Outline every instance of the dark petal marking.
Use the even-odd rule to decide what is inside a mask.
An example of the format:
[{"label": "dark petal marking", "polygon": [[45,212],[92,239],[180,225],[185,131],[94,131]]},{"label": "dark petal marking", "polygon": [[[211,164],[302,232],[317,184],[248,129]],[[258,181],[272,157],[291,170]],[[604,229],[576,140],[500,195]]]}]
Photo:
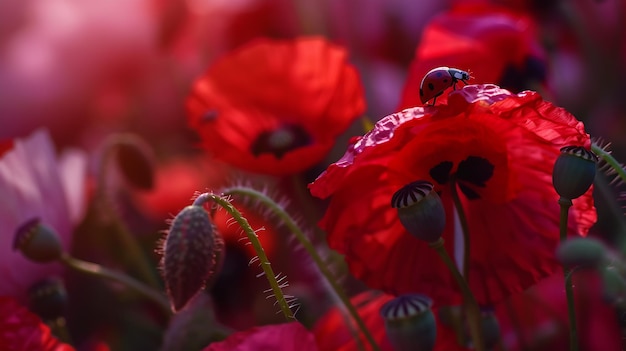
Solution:
[{"label": "dark petal marking", "polygon": [[473,184],[480,187],[485,187],[488,180],[493,176],[494,170],[494,165],[484,158],[475,156],[469,156],[468,158],[460,162],[456,174],[456,178]]},{"label": "dark petal marking", "polygon": [[472,189],[467,185],[462,183],[463,182],[459,182],[457,183],[462,193],[470,200],[475,200],[480,198],[480,196],[477,192]]},{"label": "dark petal marking", "polygon": [[[301,126],[295,125],[287,125],[276,128],[275,130],[261,132],[249,148],[252,154],[256,156],[266,153],[274,154],[279,159],[283,157],[286,153],[295,149],[309,145],[313,142],[311,137]],[[283,143],[277,143],[276,138],[280,133],[290,138]]]},{"label": "dark petal marking", "polygon": [[450,161],[444,161],[430,169],[429,174],[436,182],[440,184],[444,184],[448,182],[450,177],[450,173],[453,167],[453,163]]},{"label": "dark petal marking", "polygon": [[406,185],[392,195],[391,204],[392,208],[402,208],[410,206],[420,201],[430,193],[433,189],[433,184],[426,181],[416,181]]}]

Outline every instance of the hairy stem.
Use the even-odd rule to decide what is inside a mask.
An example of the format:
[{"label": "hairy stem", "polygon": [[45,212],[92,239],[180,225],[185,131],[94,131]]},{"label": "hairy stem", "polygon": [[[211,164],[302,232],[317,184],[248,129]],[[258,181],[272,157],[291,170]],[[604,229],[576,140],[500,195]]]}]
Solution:
[{"label": "hairy stem", "polygon": [[259,259],[259,264],[263,271],[281,310],[286,319],[291,320],[295,319],[293,314],[277,280],[266,254],[256,234],[245,217],[227,199],[217,195],[208,193],[204,193],[197,198],[193,204],[200,206],[209,200],[214,202],[226,210],[245,232]]},{"label": "hairy stem", "polygon": [[319,270],[356,323],[363,334],[370,344],[373,350],[380,350],[373,337],[358,314],[357,310],[350,302],[350,300],[343,290],[335,280],[332,273],[322,259],[311,242],[294,220],[286,211],[271,198],[259,191],[250,188],[242,187],[234,187],[225,189],[224,194],[229,195],[237,195],[250,197],[258,201],[269,208],[285,225],[289,229],[311,257]]}]

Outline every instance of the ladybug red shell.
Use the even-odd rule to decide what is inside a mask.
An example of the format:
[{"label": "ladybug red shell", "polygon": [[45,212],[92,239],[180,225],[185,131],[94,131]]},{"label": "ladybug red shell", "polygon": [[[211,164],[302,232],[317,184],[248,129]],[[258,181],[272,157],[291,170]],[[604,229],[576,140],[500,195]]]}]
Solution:
[{"label": "ladybug red shell", "polygon": [[456,84],[459,80],[466,84],[470,78],[470,74],[467,72],[459,69],[446,67],[438,67],[429,71],[422,80],[420,86],[420,98],[423,104],[432,99],[433,99],[433,106],[437,97],[443,94],[444,91],[450,87],[456,88]]}]

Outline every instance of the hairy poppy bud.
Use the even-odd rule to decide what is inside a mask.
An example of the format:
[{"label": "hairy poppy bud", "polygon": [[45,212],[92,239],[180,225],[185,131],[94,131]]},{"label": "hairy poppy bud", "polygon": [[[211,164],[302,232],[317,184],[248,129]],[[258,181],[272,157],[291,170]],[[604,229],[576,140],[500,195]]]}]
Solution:
[{"label": "hairy poppy bud", "polygon": [[167,291],[174,311],[178,311],[184,307],[190,299],[200,291],[205,285],[206,281],[216,274],[219,255],[223,247],[223,242],[216,230],[206,210],[200,206],[187,206],[176,216],[172,222],[168,233],[163,244],[163,254],[161,266]]},{"label": "hairy poppy bud", "polygon": [[385,328],[387,336],[395,351],[429,351],[434,348],[436,333],[436,324],[434,315],[431,310],[432,300],[427,296],[419,294],[411,294],[407,295],[402,295],[388,302],[380,308],[380,313],[385,321]]},{"label": "hairy poppy bud", "polygon": [[566,146],[561,149],[561,154],[555,163],[553,173],[553,185],[558,194],[562,197],[571,200],[579,197],[585,193],[593,183],[596,172],[597,155],[581,146]]},{"label": "hairy poppy bud", "polygon": [[59,277],[49,277],[38,282],[29,288],[29,306],[30,310],[40,316],[44,321],[55,320],[64,315],[67,304],[68,295],[63,282]]},{"label": "hairy poppy bud", "polygon": [[599,240],[587,237],[588,238],[572,238],[567,240],[560,245],[557,250],[557,257],[562,264],[567,267],[582,266],[594,267],[602,263],[607,253],[606,246]]},{"label": "hairy poppy bud", "polygon": [[54,261],[58,259],[62,256],[63,252],[60,239],[57,233],[51,228],[42,224],[39,218],[35,218],[30,220],[18,228],[15,235],[13,245],[13,250],[19,250],[28,258],[33,261],[44,263]]},{"label": "hairy poppy bud", "polygon": [[391,206],[397,209],[400,221],[408,232],[419,239],[429,242],[436,242],[442,235],[446,223],[445,212],[440,197],[433,190],[433,185],[426,181],[417,181],[406,185],[395,193],[392,197],[391,202]]}]

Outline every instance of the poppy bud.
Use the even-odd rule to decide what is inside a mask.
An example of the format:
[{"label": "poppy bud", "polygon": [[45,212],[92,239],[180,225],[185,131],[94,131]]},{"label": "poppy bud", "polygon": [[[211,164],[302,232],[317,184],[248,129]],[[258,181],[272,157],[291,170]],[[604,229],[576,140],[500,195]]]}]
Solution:
[{"label": "poppy bud", "polygon": [[426,181],[416,181],[405,186],[392,195],[391,206],[397,209],[400,221],[408,232],[419,239],[429,242],[436,242],[442,235],[445,225],[445,211],[441,200],[437,193],[433,191],[433,184]]},{"label": "poppy bud", "polygon": [[436,324],[434,315],[431,310],[432,300],[427,296],[419,294],[410,294],[406,295],[402,295],[388,302],[381,307],[380,313],[385,321],[385,328],[387,336],[395,351],[429,351],[434,348],[436,333]]},{"label": "poppy bud", "polygon": [[149,190],[153,188],[154,184],[155,164],[153,152],[149,145],[142,139],[137,136],[130,134],[123,134],[114,136],[116,151],[117,161],[121,172],[125,178],[131,185],[143,190]]},{"label": "poppy bud", "polygon": [[168,233],[163,244],[163,254],[161,265],[167,292],[174,311],[178,311],[184,307],[188,301],[204,287],[206,282],[216,273],[218,265],[218,257],[223,247],[223,241],[214,226],[206,210],[200,206],[187,206],[176,216],[172,222]]},{"label": "poppy bud", "polygon": [[597,156],[592,152],[580,146],[568,146],[561,148],[561,153],[554,165],[553,176],[553,185],[559,195],[563,198],[571,200],[579,197],[587,191],[593,182],[595,177],[596,171]]},{"label": "poppy bud", "polygon": [[493,310],[482,309],[482,322],[481,326],[483,335],[483,340],[485,344],[486,349],[492,349],[496,346],[499,341],[501,336],[500,327],[498,320]]},{"label": "poppy bud", "polygon": [[593,267],[602,263],[607,253],[605,245],[600,241],[589,237],[585,238],[572,238],[567,240],[560,245],[557,250],[557,257],[562,264],[567,267],[584,266]]},{"label": "poppy bud", "polygon": [[57,277],[50,277],[42,280],[30,287],[29,292],[29,306],[30,310],[40,316],[45,321],[55,320],[64,315],[67,304],[67,293],[63,281]]},{"label": "poppy bud", "polygon": [[17,229],[14,239],[13,246],[13,250],[20,250],[22,254],[31,260],[37,262],[45,263],[57,260],[62,256],[63,252],[60,239],[57,233],[51,228],[42,224],[39,218],[35,218],[28,221]]}]

